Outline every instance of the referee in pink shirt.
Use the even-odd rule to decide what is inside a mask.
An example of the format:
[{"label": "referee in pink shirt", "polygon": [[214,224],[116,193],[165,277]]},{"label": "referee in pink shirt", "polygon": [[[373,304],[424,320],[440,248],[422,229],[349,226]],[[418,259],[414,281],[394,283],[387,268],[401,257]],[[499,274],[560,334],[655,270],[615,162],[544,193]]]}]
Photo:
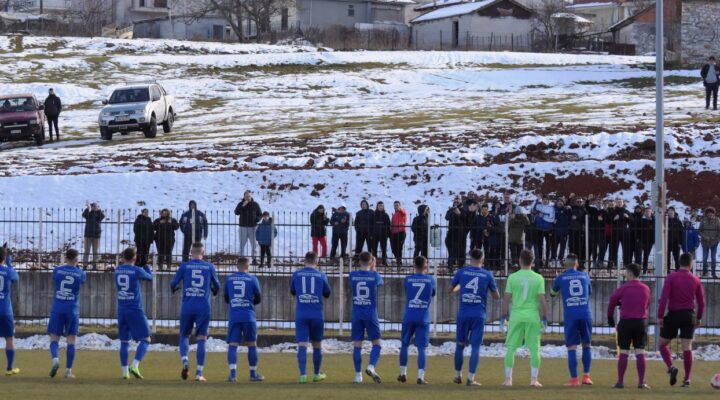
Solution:
[{"label": "referee in pink shirt", "polygon": [[690,271],[693,261],[693,255],[686,253],[680,257],[679,264],[681,268],[667,276],[659,302],[657,316],[661,328],[659,346],[662,358],[667,366],[670,377],[670,385],[675,385],[677,381],[678,369],[673,364],[672,357],[669,347],[670,342],[679,336],[683,348],[684,379],[682,387],[689,387],[690,383],[693,360],[692,344],[695,328],[700,325],[703,315],[705,304],[704,292],[701,280]]}]

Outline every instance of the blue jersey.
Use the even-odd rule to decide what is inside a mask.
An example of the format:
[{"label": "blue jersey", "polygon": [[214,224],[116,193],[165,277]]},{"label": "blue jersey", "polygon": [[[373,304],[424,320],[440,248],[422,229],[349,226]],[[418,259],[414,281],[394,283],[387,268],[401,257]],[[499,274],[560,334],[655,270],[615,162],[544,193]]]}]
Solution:
[{"label": "blue jersey", "polygon": [[52,275],[54,284],[54,300],[52,308],[52,312],[57,313],[79,313],[79,294],[81,286],[86,280],[86,274],[82,269],[72,266],[67,265],[54,268]]},{"label": "blue jersey", "polygon": [[291,282],[290,289],[292,295],[296,297],[296,320],[309,319],[323,319],[323,297],[329,297],[331,292],[328,280],[326,274],[314,268],[306,267],[294,272]]},{"label": "blue jersey", "polygon": [[183,284],[182,291],[182,300],[181,313],[201,314],[210,313],[210,298],[211,292],[215,294],[220,290],[220,284],[214,264],[201,260],[191,260],[181,264],[171,283],[171,287],[173,291],[177,290],[181,280]]},{"label": "blue jersey", "polygon": [[224,299],[229,305],[229,320],[230,324],[241,322],[255,322],[256,318],[255,305],[260,303],[261,297],[261,291],[258,279],[254,276],[244,272],[239,272],[231,275],[226,279],[224,286]]},{"label": "blue jersey", "polygon": [[143,305],[140,287],[140,280],[148,281],[152,281],[152,273],[147,266],[141,268],[133,265],[121,265],[114,271],[114,276],[117,292],[118,311],[125,310],[143,310]]},{"label": "blue jersey", "polygon": [[11,265],[8,258],[6,265],[0,266],[0,315],[13,316],[11,292],[12,283],[17,282],[19,278],[18,274]]},{"label": "blue jersey", "polygon": [[430,275],[422,274],[413,274],[405,278],[404,283],[407,303],[403,319],[404,323],[412,322],[415,323],[430,323],[430,306],[432,299],[436,293],[436,287],[434,278]]},{"label": "blue jersey", "polygon": [[592,318],[592,314],[589,300],[591,293],[590,277],[584,272],[578,271],[574,269],[569,269],[562,274],[556,277],[553,283],[552,290],[553,295],[560,293],[563,301],[564,317],[565,320],[572,320]]},{"label": "blue jersey", "polygon": [[464,267],[459,270],[452,279],[451,286],[453,288],[459,285],[459,289],[460,302],[458,314],[458,319],[469,318],[480,318],[485,319],[486,315],[487,299],[488,292],[496,292],[497,288],[495,280],[492,273],[480,267]]},{"label": "blue jersey", "polygon": [[372,320],[374,321],[378,319],[377,304],[377,288],[383,284],[383,280],[380,274],[375,271],[370,271],[358,270],[350,273],[349,277],[352,294],[352,318],[362,320]]}]

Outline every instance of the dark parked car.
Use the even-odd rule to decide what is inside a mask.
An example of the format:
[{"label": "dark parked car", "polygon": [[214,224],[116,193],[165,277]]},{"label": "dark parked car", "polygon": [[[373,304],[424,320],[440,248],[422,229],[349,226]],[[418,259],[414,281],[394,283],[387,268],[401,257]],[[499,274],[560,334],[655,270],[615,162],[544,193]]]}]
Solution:
[{"label": "dark parked car", "polygon": [[0,96],[0,141],[11,141],[34,140],[37,145],[42,145],[45,139],[44,129],[46,120],[43,111],[44,106],[38,102],[34,94],[24,94],[4,95]]}]

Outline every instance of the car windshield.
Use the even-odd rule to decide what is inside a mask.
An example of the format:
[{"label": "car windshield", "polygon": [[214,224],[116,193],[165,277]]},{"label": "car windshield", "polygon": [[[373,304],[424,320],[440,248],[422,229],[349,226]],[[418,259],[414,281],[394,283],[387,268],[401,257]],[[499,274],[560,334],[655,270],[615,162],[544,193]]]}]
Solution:
[{"label": "car windshield", "polygon": [[148,88],[134,88],[132,89],[122,89],[114,91],[109,100],[109,104],[131,103],[138,102],[145,102],[149,101],[149,92]]},{"label": "car windshield", "polygon": [[9,98],[0,100],[0,113],[12,113],[17,112],[36,111],[36,107],[31,97],[20,97],[18,98]]}]

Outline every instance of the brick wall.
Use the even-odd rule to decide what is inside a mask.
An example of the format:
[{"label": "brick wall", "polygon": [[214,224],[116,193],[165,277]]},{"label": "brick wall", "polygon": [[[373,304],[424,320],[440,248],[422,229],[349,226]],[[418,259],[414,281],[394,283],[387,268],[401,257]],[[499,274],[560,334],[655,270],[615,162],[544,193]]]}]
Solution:
[{"label": "brick wall", "polygon": [[682,48],[682,62],[685,64],[695,65],[703,63],[710,55],[720,56],[720,25],[718,22],[720,19],[720,3],[716,0],[686,0],[682,2],[682,21],[681,26]]}]

